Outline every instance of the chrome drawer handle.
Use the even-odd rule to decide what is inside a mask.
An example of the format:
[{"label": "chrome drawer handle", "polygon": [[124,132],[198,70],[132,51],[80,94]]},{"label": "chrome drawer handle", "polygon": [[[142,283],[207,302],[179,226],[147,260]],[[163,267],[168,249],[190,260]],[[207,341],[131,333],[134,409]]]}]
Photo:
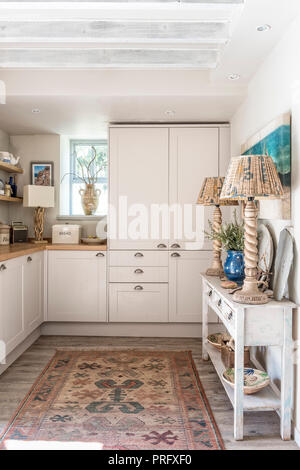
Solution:
[{"label": "chrome drawer handle", "polygon": [[7,269],[7,268],[3,263],[0,267],[0,271],[3,271]]},{"label": "chrome drawer handle", "polygon": [[137,269],[133,272],[135,273],[138,274],[142,274],[145,272],[141,269]]},{"label": "chrome drawer handle", "polygon": [[221,298],[218,302],[218,306],[220,307],[222,303],[222,302]]},{"label": "chrome drawer handle", "polygon": [[143,290],[143,287],[138,285],[139,286],[135,286],[134,289],[139,291]]},{"label": "chrome drawer handle", "polygon": [[32,258],[30,256],[28,257],[27,258],[27,262],[32,262]]},{"label": "chrome drawer handle", "polygon": [[100,252],[96,254],[96,257],[102,257],[106,256],[102,253]]},{"label": "chrome drawer handle", "polygon": [[213,292],[211,289],[208,294],[209,297],[211,297]]},{"label": "chrome drawer handle", "polygon": [[231,311],[228,316],[228,320],[230,321],[232,319],[233,315],[233,314]]},{"label": "chrome drawer handle", "polygon": [[179,244],[175,243],[176,244],[172,244],[171,247],[171,248],[178,249],[181,247]]},{"label": "chrome drawer handle", "polygon": [[179,253],[173,253],[172,252],[171,257],[176,257],[177,258],[181,256]]},{"label": "chrome drawer handle", "polygon": [[144,255],[142,253],[138,252],[137,254],[136,252],[134,256],[137,257],[144,257]]},{"label": "chrome drawer handle", "polygon": [[157,245],[157,248],[166,248],[168,247],[164,244],[161,244]]}]

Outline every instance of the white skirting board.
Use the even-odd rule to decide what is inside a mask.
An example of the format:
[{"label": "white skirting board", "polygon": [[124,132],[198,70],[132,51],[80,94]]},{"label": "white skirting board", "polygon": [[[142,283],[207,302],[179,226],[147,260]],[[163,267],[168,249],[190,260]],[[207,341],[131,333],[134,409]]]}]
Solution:
[{"label": "white skirting board", "polygon": [[20,344],[7,356],[5,364],[0,364],[0,375],[15,361],[17,360],[19,356],[23,354],[41,335],[41,331],[40,327],[38,327]]},{"label": "white skirting board", "polygon": [[[191,337],[189,338],[201,337],[202,332],[202,328],[201,324],[167,324],[123,323],[89,323],[55,322],[45,322],[41,327],[41,335],[48,335],[82,336],[101,336],[140,337]],[[211,324],[212,332],[216,332],[217,324]]]}]

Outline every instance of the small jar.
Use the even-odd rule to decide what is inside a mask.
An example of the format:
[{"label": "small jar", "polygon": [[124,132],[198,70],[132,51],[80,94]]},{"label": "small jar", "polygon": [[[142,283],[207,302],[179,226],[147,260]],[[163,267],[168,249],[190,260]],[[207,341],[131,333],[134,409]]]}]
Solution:
[{"label": "small jar", "polygon": [[6,246],[10,244],[10,226],[8,225],[0,224],[0,246]]}]

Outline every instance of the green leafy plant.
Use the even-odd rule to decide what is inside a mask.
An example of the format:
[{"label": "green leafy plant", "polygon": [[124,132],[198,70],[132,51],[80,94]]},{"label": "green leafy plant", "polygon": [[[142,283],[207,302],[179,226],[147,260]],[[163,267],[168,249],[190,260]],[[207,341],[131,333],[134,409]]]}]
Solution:
[{"label": "green leafy plant", "polygon": [[223,247],[226,251],[244,251],[244,223],[238,223],[236,211],[234,211],[234,222],[222,224],[222,225],[219,231],[214,230],[212,222],[209,219],[210,232],[205,232],[206,237],[211,240],[217,240],[221,242]]}]

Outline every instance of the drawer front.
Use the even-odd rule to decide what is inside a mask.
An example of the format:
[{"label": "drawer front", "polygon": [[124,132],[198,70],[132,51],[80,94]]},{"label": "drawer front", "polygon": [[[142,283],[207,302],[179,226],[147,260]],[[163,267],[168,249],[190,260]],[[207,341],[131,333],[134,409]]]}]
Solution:
[{"label": "drawer front", "polygon": [[157,323],[162,322],[168,322],[168,284],[129,284],[118,283],[109,285],[109,322],[137,322],[148,323],[153,322]]},{"label": "drawer front", "polygon": [[207,284],[205,287],[205,292],[209,299],[209,303],[213,309],[219,316],[219,317],[225,326],[232,335],[234,335],[235,327],[235,313],[232,309],[224,300],[215,290],[215,289]]},{"label": "drawer front", "polygon": [[110,267],[109,272],[109,276],[110,282],[117,282],[121,283],[134,282],[134,283],[138,282],[167,283],[168,281],[168,267],[146,267]]},{"label": "drawer front", "polygon": [[144,250],[140,251],[110,251],[109,257],[110,261],[110,266],[115,266],[120,267],[122,266],[127,267],[134,266],[138,267],[143,266],[153,267],[168,266],[168,252],[158,251],[146,251]]}]

